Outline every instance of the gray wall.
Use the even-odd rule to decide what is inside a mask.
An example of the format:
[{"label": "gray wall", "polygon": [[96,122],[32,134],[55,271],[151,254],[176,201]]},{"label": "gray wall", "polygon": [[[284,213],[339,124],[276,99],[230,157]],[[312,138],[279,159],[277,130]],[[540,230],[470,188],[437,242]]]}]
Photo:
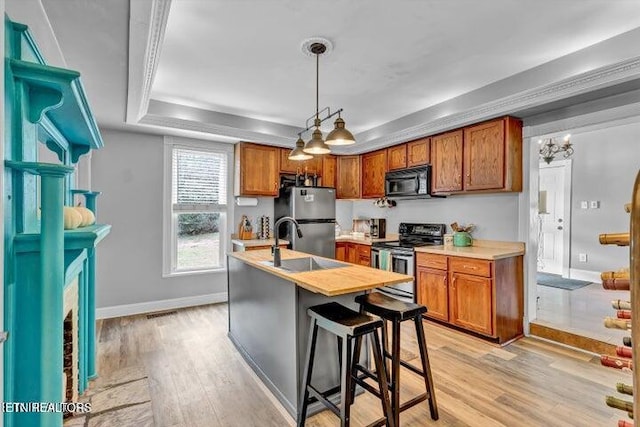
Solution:
[{"label": "gray wall", "polygon": [[98,200],[98,222],[112,224],[111,234],[102,241],[97,250],[97,304],[98,308],[226,292],[226,272],[199,274],[167,278],[162,278],[163,242],[163,185],[164,145],[162,136],[109,130],[103,130],[104,147],[94,153],[92,160],[92,189],[103,193]]},{"label": "gray wall", "polygon": [[[635,123],[571,135],[574,148],[572,176],[571,253],[570,267],[577,269],[595,271],[610,270],[628,266],[629,248],[600,245],[598,239],[599,233],[629,232],[629,215],[623,211],[623,204],[630,202],[635,177],[640,167],[640,123]],[[600,200],[600,209],[580,209],[580,202],[584,200],[589,201]],[[578,253],[587,253],[588,262],[579,262]]]},{"label": "gray wall", "polygon": [[258,230],[257,223],[258,225],[257,218],[264,215],[268,216],[270,220],[270,228],[273,229],[274,219],[274,199],[270,197],[258,197],[258,206],[236,206],[234,212],[235,217],[231,225],[231,233],[236,235],[238,226],[243,215],[246,215],[253,226],[253,231],[255,234]]},{"label": "gray wall", "polygon": [[387,218],[387,231],[391,233],[397,233],[399,222],[443,223],[447,225],[447,231],[451,232],[450,224],[455,221],[461,224],[474,223],[476,227],[472,234],[473,238],[483,239],[516,241],[518,237],[518,193],[492,195],[468,195],[450,196],[444,199],[440,198],[409,200],[399,200],[395,208],[379,208],[374,206],[372,201],[353,201],[353,218]]}]

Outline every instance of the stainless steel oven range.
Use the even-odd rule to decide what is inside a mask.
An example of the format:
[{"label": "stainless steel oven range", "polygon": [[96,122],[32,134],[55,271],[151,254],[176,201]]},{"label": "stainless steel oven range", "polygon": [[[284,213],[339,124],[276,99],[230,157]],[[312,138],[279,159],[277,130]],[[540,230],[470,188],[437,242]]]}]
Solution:
[{"label": "stainless steel oven range", "polygon": [[[386,267],[391,271],[409,275],[414,277],[414,281],[380,288],[377,290],[399,299],[415,302],[415,257],[414,248],[419,246],[442,245],[446,228],[445,224],[399,223],[399,240],[390,242],[377,242],[372,244],[371,255],[371,267],[376,268]],[[386,262],[380,258],[386,258]]]}]

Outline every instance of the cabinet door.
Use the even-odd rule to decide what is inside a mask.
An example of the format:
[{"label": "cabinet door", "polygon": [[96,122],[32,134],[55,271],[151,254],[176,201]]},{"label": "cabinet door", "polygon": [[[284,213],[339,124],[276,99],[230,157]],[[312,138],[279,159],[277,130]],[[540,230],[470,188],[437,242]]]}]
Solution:
[{"label": "cabinet door", "polygon": [[441,192],[449,192],[462,191],[463,155],[463,134],[461,129],[432,137],[431,142],[432,185],[432,192],[436,193]]},{"label": "cabinet door", "polygon": [[425,138],[418,140],[407,143],[407,167],[411,167],[423,165],[430,163],[430,138]]},{"label": "cabinet door", "polygon": [[356,199],[360,198],[360,156],[337,156],[337,167],[336,192],[337,198],[344,199]]},{"label": "cabinet door", "polygon": [[371,250],[370,246],[366,245],[356,245],[357,255],[357,264],[365,266],[370,266],[371,264]]},{"label": "cabinet door", "polygon": [[389,170],[403,169],[407,167],[407,144],[401,144],[387,149],[388,165]]},{"label": "cabinet door", "polygon": [[427,307],[427,316],[433,318],[445,321],[449,321],[448,306],[448,280],[446,271],[418,267],[416,271],[417,281],[417,302]]},{"label": "cabinet door", "polygon": [[387,150],[380,150],[375,152],[367,153],[362,155],[362,198],[378,198],[384,196],[385,178],[385,174],[387,170]]},{"label": "cabinet door", "polygon": [[450,322],[458,326],[477,332],[488,335],[493,335],[492,318],[493,318],[492,303],[492,280],[487,278],[457,273],[450,273],[449,300],[449,308]]},{"label": "cabinet door", "polygon": [[347,243],[337,242],[336,244],[335,255],[335,259],[341,261],[347,261],[346,252]]},{"label": "cabinet door", "polygon": [[236,195],[271,196],[277,196],[279,183],[279,170],[280,148],[270,146],[248,143],[238,143],[236,147],[236,166],[237,176]]},{"label": "cabinet door", "polygon": [[353,243],[347,243],[346,246],[346,261],[350,263],[356,264],[358,259],[357,248],[358,245]]},{"label": "cabinet door", "polygon": [[504,120],[502,119],[464,128],[464,190],[476,190],[499,189],[503,188],[505,183],[505,141]]},{"label": "cabinet door", "polygon": [[322,158],[322,185],[326,187],[336,187],[337,163],[336,156],[332,155],[323,155]]},{"label": "cabinet door", "polygon": [[302,161],[290,160],[288,157],[292,149],[284,148],[280,148],[280,172],[293,174],[300,173],[307,173],[311,175],[315,174],[322,175],[322,168],[323,156],[316,155],[311,159]]}]

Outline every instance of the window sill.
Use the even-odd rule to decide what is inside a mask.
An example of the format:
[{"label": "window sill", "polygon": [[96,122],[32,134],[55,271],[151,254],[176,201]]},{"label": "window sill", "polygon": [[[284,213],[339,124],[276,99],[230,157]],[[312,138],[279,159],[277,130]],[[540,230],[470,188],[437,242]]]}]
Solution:
[{"label": "window sill", "polygon": [[199,270],[179,271],[167,273],[168,272],[163,272],[162,277],[165,278],[171,278],[198,275],[217,273],[226,273],[227,270],[226,267],[220,267],[204,270]]}]

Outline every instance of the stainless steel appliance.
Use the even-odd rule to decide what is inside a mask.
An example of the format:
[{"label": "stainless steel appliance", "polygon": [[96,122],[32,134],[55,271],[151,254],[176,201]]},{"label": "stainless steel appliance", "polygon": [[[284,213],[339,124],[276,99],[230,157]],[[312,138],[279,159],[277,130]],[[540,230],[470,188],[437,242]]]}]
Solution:
[{"label": "stainless steel appliance", "polygon": [[385,196],[391,198],[427,198],[431,197],[431,165],[425,165],[412,168],[389,172],[385,173]]},{"label": "stainless steel appliance", "polygon": [[[390,260],[389,264],[392,271],[416,277],[415,276],[415,257],[414,248],[419,246],[438,245],[442,245],[446,228],[446,224],[433,224],[401,223],[399,226],[399,240],[391,242],[377,242],[372,245],[371,254],[371,266],[374,268],[380,268],[380,250],[388,251]],[[378,291],[385,293],[396,298],[408,301],[415,302],[415,279],[414,281],[392,286],[381,287]]]},{"label": "stainless steel appliance", "polygon": [[279,237],[290,241],[294,250],[330,258],[335,258],[335,189],[327,187],[310,187],[282,186],[279,192],[279,197],[274,200],[274,213],[276,220],[286,216],[294,218],[298,223],[303,236],[301,239],[293,230],[290,223],[283,223],[275,233],[279,233]]},{"label": "stainless steel appliance", "polygon": [[382,218],[373,218],[369,220],[370,234],[371,238],[385,238],[386,234],[386,219]]}]

